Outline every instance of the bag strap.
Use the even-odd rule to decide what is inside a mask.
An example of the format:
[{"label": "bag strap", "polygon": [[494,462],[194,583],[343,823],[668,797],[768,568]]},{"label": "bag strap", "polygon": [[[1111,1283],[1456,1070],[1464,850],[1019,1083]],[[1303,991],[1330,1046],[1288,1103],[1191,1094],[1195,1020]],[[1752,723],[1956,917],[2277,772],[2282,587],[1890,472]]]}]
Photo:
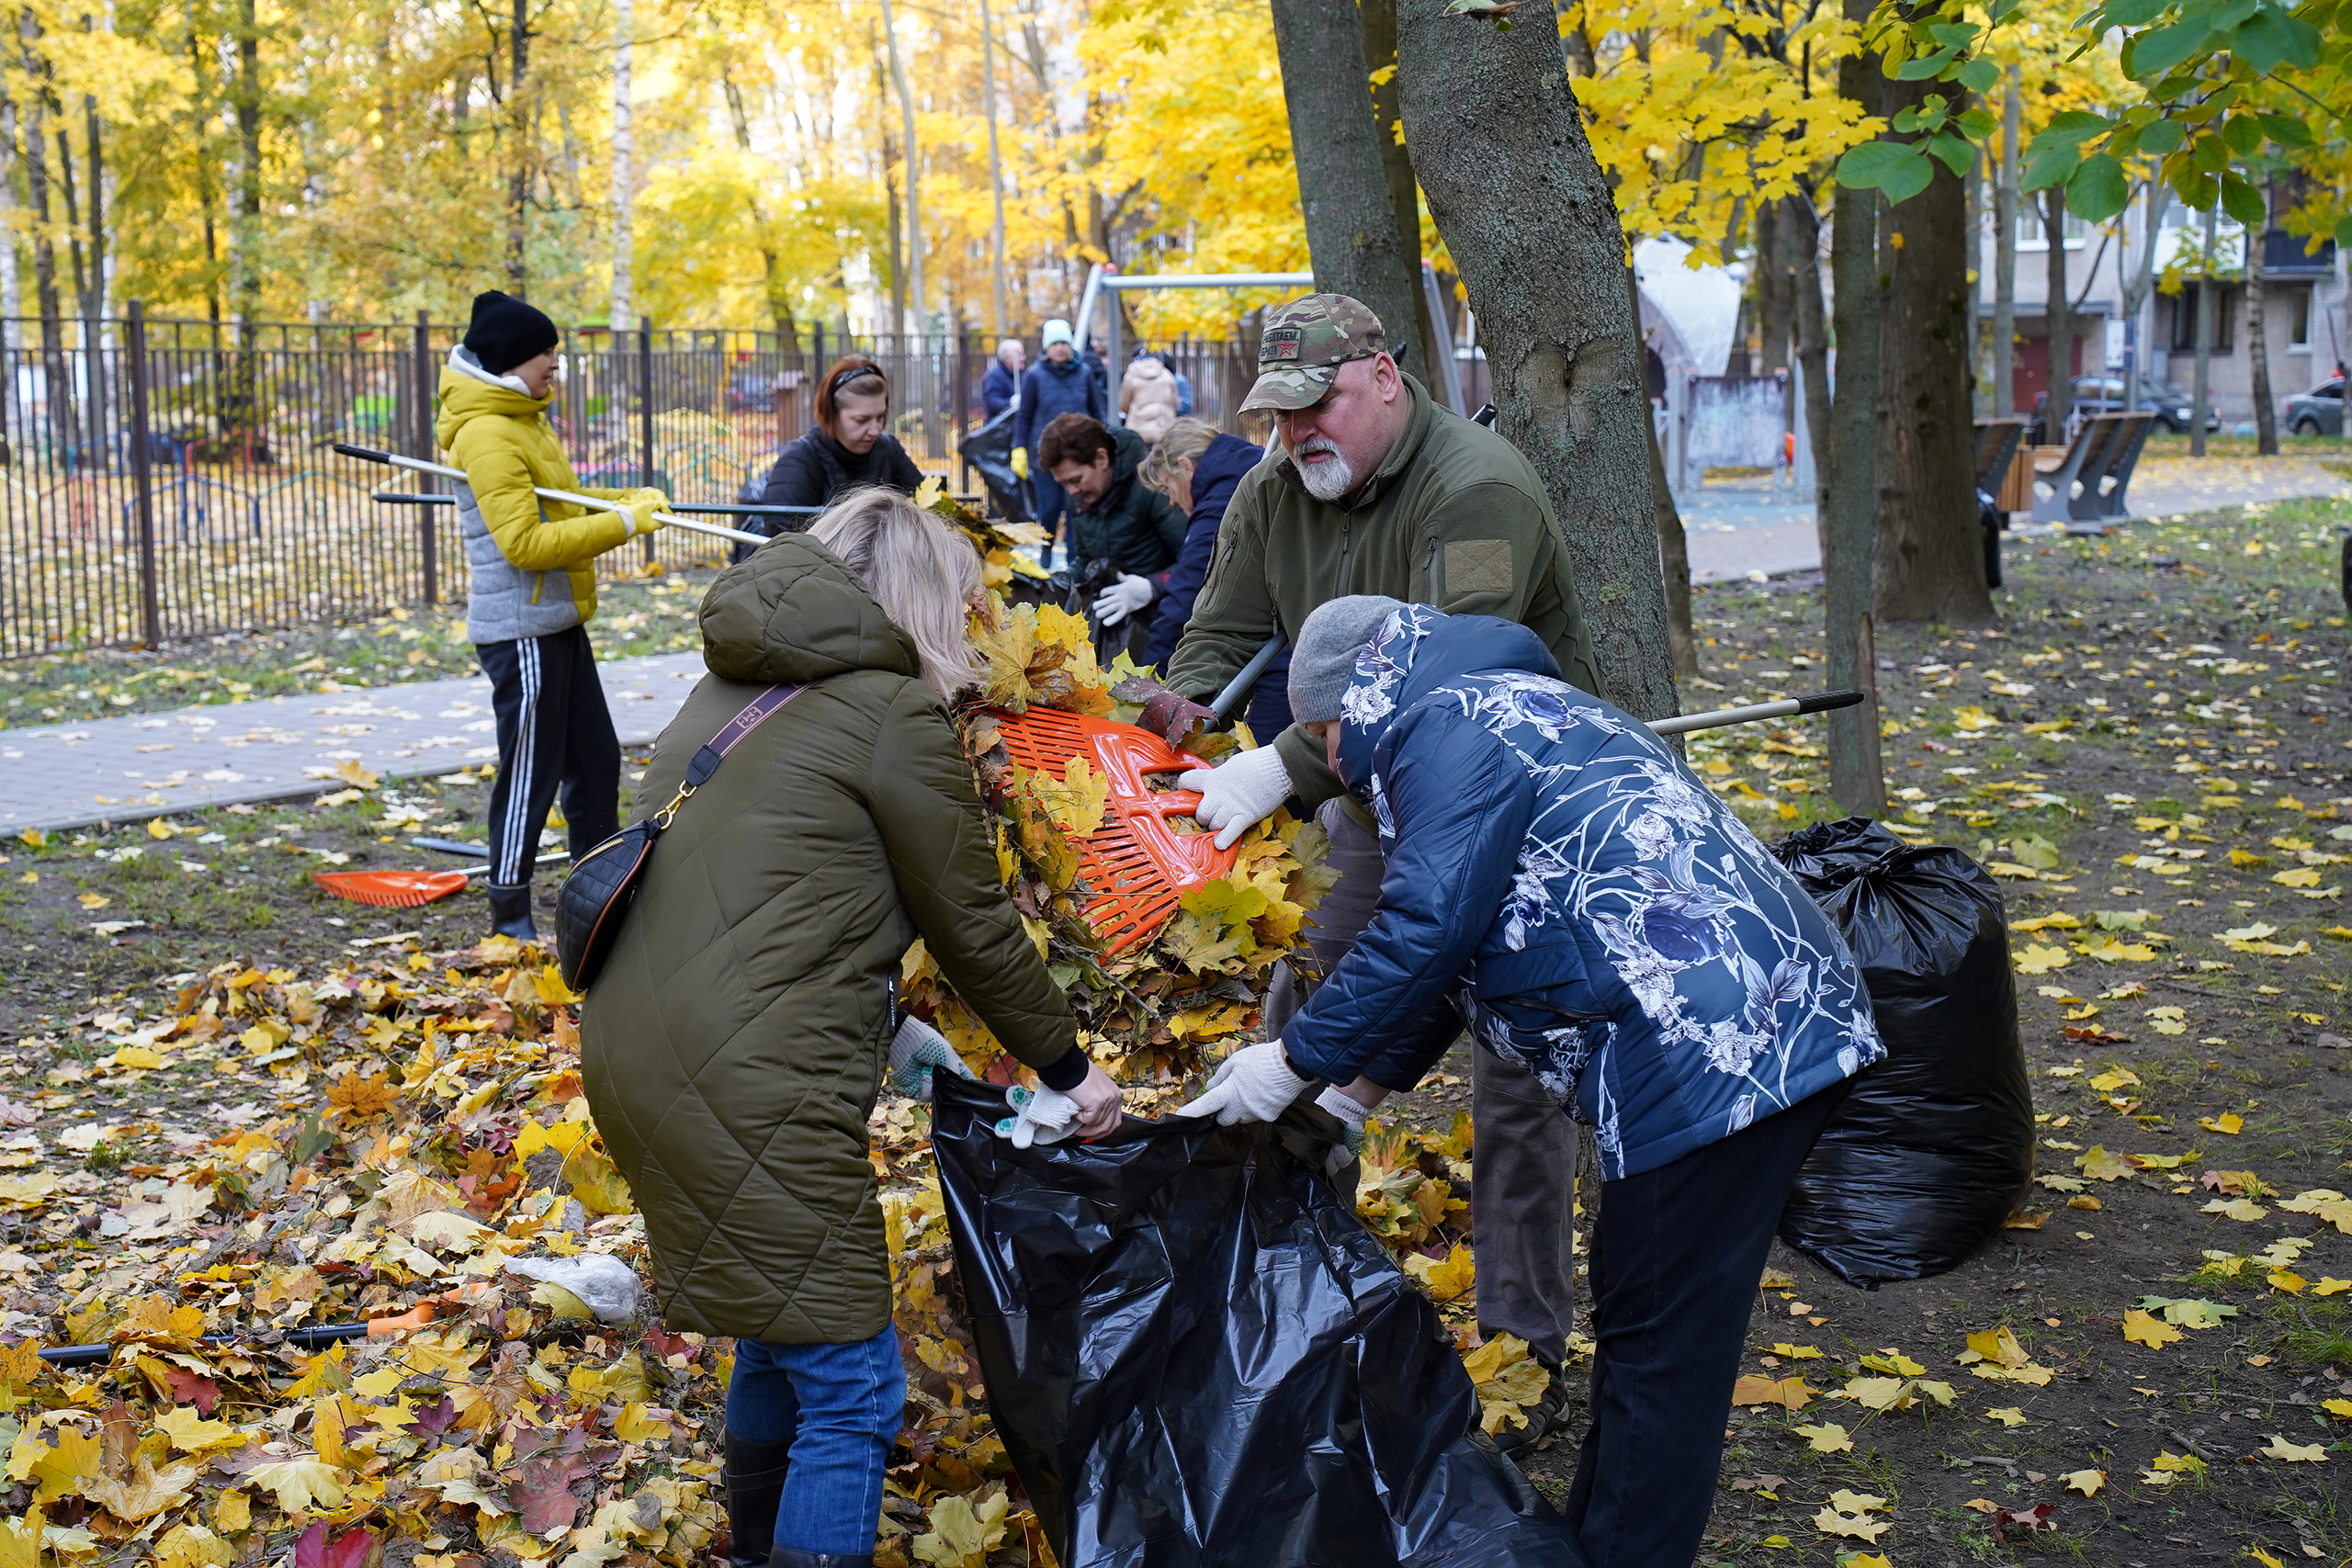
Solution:
[{"label": "bag strap", "polygon": [[745,706],[691,758],[683,784],[669,803],[654,818],[658,827],[666,831],[680,806],[715,773],[726,755],[772,715],[808,688],[805,684],[769,686]]}]

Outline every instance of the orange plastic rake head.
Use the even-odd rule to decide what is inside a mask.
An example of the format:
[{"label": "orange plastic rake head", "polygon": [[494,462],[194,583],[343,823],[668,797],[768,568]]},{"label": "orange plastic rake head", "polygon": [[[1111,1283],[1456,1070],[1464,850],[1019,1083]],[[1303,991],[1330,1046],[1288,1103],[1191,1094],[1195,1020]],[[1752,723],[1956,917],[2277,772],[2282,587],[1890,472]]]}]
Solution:
[{"label": "orange plastic rake head", "polygon": [[1148,940],[1175,910],[1185,889],[1226,874],[1236,860],[1238,848],[1217,851],[1212,834],[1175,832],[1169,818],[1189,818],[1201,800],[1196,791],[1154,792],[1147,776],[1210,765],[1136,727],[1035,706],[1023,715],[1000,714],[1000,729],[1010,757],[1023,767],[1060,778],[1070,760],[1082,756],[1109,784],[1104,820],[1098,831],[1075,840],[1082,874],[1093,896],[1083,914],[1108,953],[1116,955]]},{"label": "orange plastic rake head", "polygon": [[367,905],[390,908],[419,907],[463,890],[468,885],[469,874],[461,871],[449,870],[437,872],[395,871],[311,874],[313,882],[338,897]]}]

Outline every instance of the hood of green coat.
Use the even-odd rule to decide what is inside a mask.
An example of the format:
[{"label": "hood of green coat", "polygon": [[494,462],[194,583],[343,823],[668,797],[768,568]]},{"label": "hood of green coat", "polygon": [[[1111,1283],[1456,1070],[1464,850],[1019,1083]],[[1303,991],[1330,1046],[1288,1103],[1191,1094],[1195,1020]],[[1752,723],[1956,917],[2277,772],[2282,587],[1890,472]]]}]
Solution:
[{"label": "hood of green coat", "polygon": [[919,654],[911,637],[891,622],[863,581],[845,564],[807,536],[786,533],[761,546],[749,558],[722,571],[707,594],[700,611],[707,667],[720,679],[753,684],[807,683],[854,670],[874,669],[915,678],[920,672]]},{"label": "hood of green coat", "polygon": [[532,399],[516,385],[503,384],[512,378],[486,378],[486,372],[446,363],[441,369],[437,388],[439,406],[435,421],[435,437],[442,449],[450,448],[459,429],[469,421],[488,414],[531,419],[552,407],[554,391],[540,399]]}]

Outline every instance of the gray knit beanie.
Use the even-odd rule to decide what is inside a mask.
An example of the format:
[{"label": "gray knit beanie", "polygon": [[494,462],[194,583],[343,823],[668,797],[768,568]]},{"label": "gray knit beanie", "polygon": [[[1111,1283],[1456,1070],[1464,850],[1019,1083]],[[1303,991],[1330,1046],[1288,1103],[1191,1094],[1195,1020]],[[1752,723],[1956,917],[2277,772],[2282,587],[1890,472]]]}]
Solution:
[{"label": "gray knit beanie", "polygon": [[1340,717],[1343,694],[1354,673],[1357,656],[1376,635],[1388,614],[1406,607],[1402,601],[1384,596],[1358,595],[1331,600],[1312,612],[1299,630],[1289,670],[1288,694],[1294,720],[1303,723],[1324,722]]}]

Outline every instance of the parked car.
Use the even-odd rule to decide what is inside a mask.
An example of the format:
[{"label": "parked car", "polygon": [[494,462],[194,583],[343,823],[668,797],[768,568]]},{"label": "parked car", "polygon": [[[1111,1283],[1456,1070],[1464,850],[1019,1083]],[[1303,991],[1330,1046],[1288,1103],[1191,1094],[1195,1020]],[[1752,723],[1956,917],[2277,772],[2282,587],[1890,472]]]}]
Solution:
[{"label": "parked car", "polygon": [[[2154,413],[2156,428],[2174,434],[2187,433],[2190,423],[2190,398],[2160,379],[2143,375],[2138,379],[2135,411]],[[2123,378],[2115,376],[2083,376],[2073,381],[2073,409],[2077,416],[2125,412]],[[2047,392],[2037,395],[2032,410],[2038,424],[2047,403]],[[2212,433],[2222,428],[2216,412],[2207,410],[2206,429]],[[2045,436],[2041,444],[2060,444]]]},{"label": "parked car", "polygon": [[2285,405],[2285,421],[2290,431],[2298,436],[2343,435],[2346,376],[2339,372],[2309,390],[2289,398]]}]

